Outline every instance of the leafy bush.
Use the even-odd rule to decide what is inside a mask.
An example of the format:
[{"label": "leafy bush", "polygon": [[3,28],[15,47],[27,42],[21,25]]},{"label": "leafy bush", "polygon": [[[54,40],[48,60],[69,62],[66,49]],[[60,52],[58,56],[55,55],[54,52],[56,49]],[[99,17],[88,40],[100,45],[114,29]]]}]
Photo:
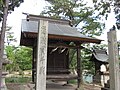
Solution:
[{"label": "leafy bush", "polygon": [[7,64],[6,66],[6,70],[10,71],[8,72],[16,71],[31,70],[32,66],[32,49],[30,48],[21,46],[21,47],[7,46],[6,45],[6,50],[8,59],[12,62],[11,64]]}]

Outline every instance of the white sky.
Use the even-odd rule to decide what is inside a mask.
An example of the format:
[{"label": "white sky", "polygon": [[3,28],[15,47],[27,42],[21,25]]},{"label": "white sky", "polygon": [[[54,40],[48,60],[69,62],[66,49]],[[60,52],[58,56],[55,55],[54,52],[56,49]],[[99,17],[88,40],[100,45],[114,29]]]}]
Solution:
[{"label": "white sky", "polygon": [[12,13],[8,15],[7,24],[7,25],[12,27],[12,30],[15,34],[15,36],[17,39],[18,40],[17,45],[19,45],[20,36],[21,28],[21,19],[25,19],[26,17],[27,16],[22,14],[23,12],[26,13],[32,14],[39,15],[41,11],[42,11],[44,6],[49,4],[43,0],[24,0],[24,4],[23,2],[20,6],[21,7],[15,8],[14,12],[12,12]]},{"label": "white sky", "polygon": [[[48,3],[43,0],[24,0],[24,4],[23,2],[20,6],[21,7],[15,8],[15,11],[8,15],[7,24],[7,25],[12,27],[12,31],[15,33],[15,37],[16,37],[18,41],[17,45],[19,45],[20,36],[21,28],[21,19],[23,19],[27,17],[21,13],[24,13],[22,12],[32,14],[39,15],[45,5],[49,5]],[[100,37],[97,38],[107,41],[107,33],[112,26],[116,24],[115,23],[114,15],[112,12],[108,18],[108,20],[106,22],[106,30],[104,31],[104,35],[103,33]],[[117,40],[120,40],[120,31],[117,31],[118,36]]]}]

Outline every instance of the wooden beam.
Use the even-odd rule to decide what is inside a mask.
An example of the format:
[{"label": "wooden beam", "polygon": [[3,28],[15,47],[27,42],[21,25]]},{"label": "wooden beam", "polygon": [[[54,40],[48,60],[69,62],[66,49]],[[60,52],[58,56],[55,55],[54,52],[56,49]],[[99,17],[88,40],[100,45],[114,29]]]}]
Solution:
[{"label": "wooden beam", "polygon": [[102,40],[103,41],[104,40],[94,39],[96,38],[91,38],[77,37],[68,36],[60,35],[55,35],[49,34],[48,37],[50,39],[54,39],[55,41],[55,39],[59,40],[63,40],[76,42],[83,43],[95,43],[100,44]]},{"label": "wooden beam", "polygon": [[62,48],[66,48],[73,49],[77,49],[78,48],[83,49],[85,47],[80,46],[76,46],[63,44],[51,44],[47,46],[50,47],[56,48],[54,47]]},{"label": "wooden beam", "polygon": [[[58,41],[62,40],[69,41],[69,42],[73,42],[86,43],[96,43],[100,44],[102,40],[103,41],[104,40],[95,39],[81,38],[83,37],[79,38],[81,37],[76,37],[68,36],[58,35],[48,34],[48,38],[51,40],[60,40]],[[28,38],[26,37],[31,38],[36,38],[37,37],[37,33],[33,32],[35,33],[31,32],[22,32],[23,38]],[[24,34],[24,35],[23,36],[23,34]]]}]

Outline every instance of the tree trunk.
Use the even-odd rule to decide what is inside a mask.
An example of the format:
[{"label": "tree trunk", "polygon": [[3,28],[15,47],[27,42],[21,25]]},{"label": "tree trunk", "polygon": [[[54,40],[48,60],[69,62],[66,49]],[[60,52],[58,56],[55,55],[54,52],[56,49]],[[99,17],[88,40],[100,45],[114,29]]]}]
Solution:
[{"label": "tree trunk", "polygon": [[5,36],[6,24],[8,12],[8,6],[9,0],[5,0],[4,8],[3,15],[3,19],[1,31],[0,45],[0,90],[1,90],[1,85],[2,71],[2,64],[3,60],[4,48],[4,40]]}]

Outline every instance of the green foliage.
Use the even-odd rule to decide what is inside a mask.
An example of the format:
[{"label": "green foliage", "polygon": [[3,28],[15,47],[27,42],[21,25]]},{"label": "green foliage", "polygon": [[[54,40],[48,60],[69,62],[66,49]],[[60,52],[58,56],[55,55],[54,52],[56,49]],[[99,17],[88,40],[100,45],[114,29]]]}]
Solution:
[{"label": "green foliage", "polygon": [[15,57],[17,60],[18,65],[19,63],[19,68],[22,70],[30,70],[32,66],[32,49],[27,47],[21,47],[17,49],[16,52]]},{"label": "green foliage", "polygon": [[[14,11],[15,6],[16,7],[19,7],[22,2],[24,2],[24,0],[9,0],[9,2],[8,13],[12,13],[10,12]],[[0,0],[0,23],[2,21],[3,17],[3,10],[5,2],[5,0]]]},{"label": "green foliage", "polygon": [[6,35],[8,46],[5,47],[5,48],[7,55],[8,58],[11,62],[11,64],[9,64],[6,66],[6,70],[9,70],[10,72],[14,71],[18,71],[22,73],[23,70],[31,70],[32,66],[32,49],[28,47],[22,47],[24,46],[16,47],[10,44],[13,40],[15,43],[16,39],[15,39],[13,34],[15,33],[10,31],[11,29],[11,27],[7,27]]},{"label": "green foliage", "polygon": [[8,70],[11,72],[12,71],[17,71],[26,70],[30,70],[32,67],[32,49],[27,47],[17,47],[17,48],[13,46],[6,46],[6,50],[8,58],[12,63],[7,65],[6,68]]},{"label": "green foliage", "polygon": [[100,49],[107,50],[108,46],[109,45],[104,44],[98,45],[94,44],[93,47],[93,49]]},{"label": "green foliage", "polygon": [[77,80],[69,80],[68,83],[72,84],[76,84],[77,82]]},{"label": "green foliage", "polygon": [[[96,0],[94,0],[94,6],[88,6],[84,1],[80,0],[49,0],[49,3],[50,1],[52,5],[45,8],[45,10],[40,14],[42,15],[51,17],[56,18],[62,19],[66,19],[71,21],[71,23],[70,25],[74,27],[77,27],[78,29],[81,33],[87,35],[85,36],[93,37],[101,35],[105,25],[104,24],[104,20],[103,22],[101,16],[104,16],[105,14],[105,10],[108,10],[109,12],[109,5],[106,0],[106,2],[100,2],[98,3],[102,3],[101,4],[97,6],[98,2],[98,1]],[[82,69],[84,70],[88,70],[87,74],[88,73],[94,74],[94,63],[93,63],[89,61],[92,54],[92,51],[93,45],[89,44],[85,44],[82,46],[86,47],[81,51]],[[76,70],[77,66],[77,60],[76,62],[77,56],[76,51],[75,49],[71,49],[69,50],[70,60],[70,67],[72,70]],[[105,9],[103,10],[100,8],[104,7]],[[70,43],[73,45],[74,45],[74,43]],[[98,46],[93,46],[96,47]],[[100,5],[102,4],[102,6]]]},{"label": "green foliage", "polygon": [[95,44],[90,45],[92,44],[85,44],[87,45],[82,45],[86,48],[82,49],[81,53],[82,57],[82,68],[83,70],[87,70],[86,74],[87,73],[95,75],[94,74],[95,72],[94,63],[90,61],[91,55],[92,57],[93,49],[105,49],[108,47],[106,46],[108,45],[104,44],[99,45]]},{"label": "green foliage", "polygon": [[6,69],[7,70],[11,71],[9,72],[14,71],[18,71],[19,69],[19,67],[16,61],[15,56],[15,49],[17,49],[13,46],[6,46],[5,50],[6,49],[7,56],[8,58],[11,62],[11,64],[7,64]]},{"label": "green foliage", "polygon": [[120,9],[119,10],[120,6],[119,7],[120,3],[119,0],[92,0],[95,8],[97,10],[101,12],[98,14],[103,15],[108,15],[111,11],[113,7],[114,9],[114,11],[116,14],[119,13]]},{"label": "green foliage", "polygon": [[5,41],[8,45],[12,45],[12,42],[16,42],[17,41],[15,37],[14,36],[14,32],[11,31],[12,27],[7,26],[5,34],[5,37],[6,41]]},{"label": "green foliage", "polygon": [[94,74],[94,70],[95,72],[94,67],[94,63],[90,61],[91,55],[92,57],[92,53],[91,49],[90,44],[82,45],[84,46],[84,50],[83,48],[81,52],[82,66],[82,70],[87,70],[87,72],[85,73]]},{"label": "green foliage", "polygon": [[90,37],[97,35],[97,36],[101,35],[102,31],[104,27],[104,23],[103,23],[99,21],[100,19],[99,15],[94,13],[96,12],[95,11],[96,9],[87,5],[82,1],[74,0],[52,0],[52,5],[47,7],[46,8],[41,14],[42,15],[51,17],[56,18],[66,19],[71,21],[71,26],[73,26],[79,28],[79,31],[87,36],[91,36]]},{"label": "green foliage", "polygon": [[[90,74],[94,75],[95,74],[95,70],[94,63],[90,61],[90,59],[92,55],[93,49],[106,49],[107,47],[107,45],[105,44],[100,45],[92,44],[93,45],[89,44],[83,44],[81,45],[85,48],[81,50],[81,54],[82,66],[82,70],[88,70],[84,73],[86,74]],[[77,54],[76,49],[70,49],[69,51],[70,65],[71,70],[74,72],[75,69],[76,71],[77,65]]]},{"label": "green foliage", "polygon": [[116,20],[117,29],[120,29],[119,25],[117,25],[118,22],[120,25],[120,16],[119,18],[120,14],[120,1],[118,0],[93,0],[93,2],[95,9],[99,11],[99,15],[103,15],[102,16],[104,15],[107,20],[107,16],[108,17],[110,12],[111,12],[113,9],[116,16]]},{"label": "green foliage", "polygon": [[99,11],[99,15],[106,15],[111,12],[111,5],[113,4],[113,0],[93,0],[93,2],[95,9]]}]

